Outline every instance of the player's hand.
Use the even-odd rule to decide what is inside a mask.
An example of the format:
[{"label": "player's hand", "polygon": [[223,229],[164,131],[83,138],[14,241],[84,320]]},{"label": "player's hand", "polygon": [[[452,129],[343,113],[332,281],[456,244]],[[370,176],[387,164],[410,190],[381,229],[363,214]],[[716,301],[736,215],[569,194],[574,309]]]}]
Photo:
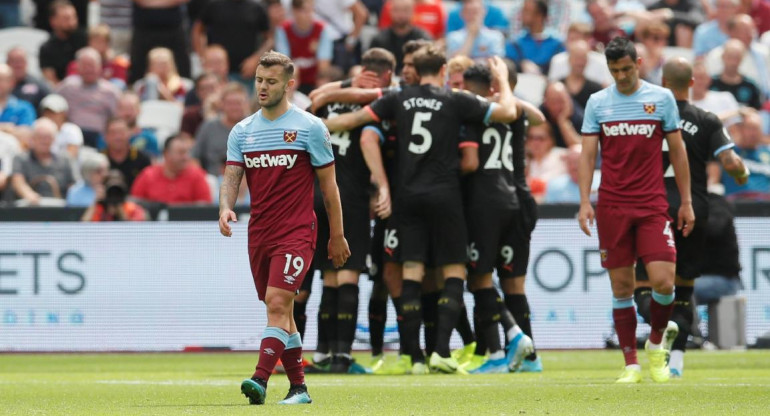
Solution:
[{"label": "player's hand", "polygon": [[581,203],[578,215],[578,219],[580,228],[587,236],[591,237],[591,232],[589,227],[593,227],[594,224],[595,214],[594,210],[590,203]]},{"label": "player's hand", "polygon": [[335,268],[338,268],[345,264],[351,253],[347,242],[343,235],[338,237],[331,237],[328,243],[328,258],[331,259],[333,264]]},{"label": "player's hand", "polygon": [[352,82],[352,86],[354,87],[367,89],[372,88],[380,88],[380,81],[378,76],[376,72],[370,71],[363,71],[353,77]]},{"label": "player's hand", "polygon": [[740,186],[746,184],[748,180],[749,176],[748,173],[747,175],[734,177],[733,178],[736,184]]},{"label": "player's hand", "polygon": [[234,211],[228,209],[223,211],[220,215],[219,222],[220,233],[226,237],[232,237],[232,230],[229,224],[230,221],[237,222],[237,217]]},{"label": "player's hand", "polygon": [[377,216],[382,219],[388,218],[392,212],[391,200],[388,187],[379,187],[377,198],[374,207],[374,211]]},{"label": "player's hand", "polygon": [[489,64],[490,70],[493,76],[493,80],[499,83],[503,80],[508,81],[508,68],[504,61],[498,56],[494,56],[489,59]]},{"label": "player's hand", "polygon": [[678,212],[678,216],[677,229],[681,231],[684,237],[689,236],[693,229],[695,224],[695,217],[692,205],[691,203],[683,203],[680,207]]}]

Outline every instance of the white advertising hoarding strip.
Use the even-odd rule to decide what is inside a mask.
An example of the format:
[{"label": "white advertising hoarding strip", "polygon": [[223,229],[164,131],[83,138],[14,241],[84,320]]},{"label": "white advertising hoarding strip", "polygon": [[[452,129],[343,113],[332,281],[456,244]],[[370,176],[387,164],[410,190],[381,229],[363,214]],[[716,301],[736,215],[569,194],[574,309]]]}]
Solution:
[{"label": "white advertising hoarding strip", "polygon": [[[0,351],[170,351],[192,346],[257,350],[265,322],[264,305],[257,299],[248,264],[245,222],[236,223],[232,239],[220,236],[215,222],[205,223],[85,224],[68,223],[5,223],[0,226]],[[600,266],[596,239],[583,236],[574,220],[552,219],[540,221],[533,237],[527,291],[531,306],[535,339],[539,348],[601,348],[611,333],[611,297],[608,278]],[[770,328],[770,218],[738,218],[737,223],[745,289],[740,293],[747,298],[747,339],[750,344]],[[367,311],[371,282],[364,277],[361,284],[359,324],[355,348],[368,348]],[[317,308],[322,284],[317,278],[307,310],[306,350],[315,348]],[[389,303],[386,342],[397,338],[393,309]],[[466,294],[467,310],[472,310],[473,298]],[[455,334],[453,345],[460,343]],[[640,333],[647,330],[640,324]]]}]

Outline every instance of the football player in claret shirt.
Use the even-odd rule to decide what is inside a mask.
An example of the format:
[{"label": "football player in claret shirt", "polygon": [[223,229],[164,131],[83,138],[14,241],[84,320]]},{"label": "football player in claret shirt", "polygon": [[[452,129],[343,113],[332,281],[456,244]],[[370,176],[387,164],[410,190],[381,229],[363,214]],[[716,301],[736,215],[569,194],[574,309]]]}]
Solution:
[{"label": "football player in claret shirt", "polygon": [[414,64],[420,79],[420,85],[406,86],[399,92],[384,96],[363,109],[324,121],[332,131],[344,131],[373,121],[394,120],[398,126],[397,146],[399,199],[394,203],[400,211],[398,228],[404,279],[401,302],[404,325],[402,342],[409,344],[404,348],[414,363],[424,363],[424,356],[419,345],[419,331],[422,313],[420,300],[421,282],[424,276],[426,261],[442,269],[445,285],[439,301],[439,313],[435,352],[430,356],[429,366],[436,371],[454,373],[458,370],[457,361],[450,356],[449,339],[460,313],[467,260],[467,233],[463,211],[459,175],[459,131],[462,124],[494,121],[511,122],[517,117],[517,106],[508,82],[507,68],[499,56],[489,60],[493,75],[500,88],[500,105],[464,92],[448,91],[443,88],[446,68],[446,55],[434,45],[414,52]]},{"label": "football player in claret shirt", "polygon": [[[726,172],[740,185],[747,181],[749,173],[741,158],[733,150],[734,144],[719,118],[714,114],[701,109],[689,103],[689,89],[693,82],[693,66],[682,57],[674,57],[663,65],[663,86],[672,92],[676,100],[680,117],[680,128],[687,152],[690,171],[693,206],[696,219],[695,227],[686,239],[680,230],[673,230],[677,252],[674,309],[664,340],[671,352],[669,362],[670,374],[674,377],[681,377],[683,369],[683,360],[686,343],[693,323],[693,309],[691,301],[695,279],[701,275],[705,262],[707,228],[709,212],[709,201],[707,189],[707,163],[714,159],[718,160]],[[637,286],[635,298],[639,313],[647,322],[651,322],[650,309],[652,291],[645,270],[637,264]],[[664,141],[663,156],[664,179],[669,203],[669,215],[675,216],[680,204],[680,197],[671,166],[668,160],[668,149]]]},{"label": "football player in claret shirt", "polygon": [[[657,382],[667,382],[670,376],[662,340],[673,306],[676,251],[663,178],[662,151],[664,139],[668,146],[670,159],[681,200],[675,225],[686,237],[693,230],[694,220],[687,155],[679,129],[679,117],[675,99],[669,90],[647,83],[639,78],[640,59],[632,42],[617,36],[606,46],[605,55],[615,84],[591,95],[587,104],[582,130],[583,147],[579,163],[580,208],[578,218],[580,227],[586,235],[591,235],[589,227],[596,217],[602,266],[609,271],[613,296],[613,319],[626,366],[617,383],[636,383],[642,380],[636,352],[636,313],[633,300],[635,262],[638,257],[644,262],[653,289],[650,310],[652,331],[645,347],[649,360],[652,379]],[[600,140],[601,144],[601,179],[596,214],[588,199]]]},{"label": "football player in claret shirt", "polygon": [[328,254],[335,267],[342,266],[350,255],[343,228],[341,203],[335,177],[334,160],[328,132],[320,119],[290,104],[286,93],[294,86],[292,61],[284,55],[271,51],[261,56],[256,72],[255,88],[261,109],[234,126],[229,135],[226,168],[220,192],[220,232],[227,237],[233,235],[229,221],[238,221],[233,209],[241,180],[245,174],[251,196],[248,247],[251,270],[259,298],[267,306],[267,323],[261,343],[257,368],[252,378],[242,381],[241,390],[252,404],[264,404],[268,380],[279,358],[282,362],[290,382],[289,392],[282,404],[311,403],[304,381],[302,362],[302,342],[292,315],[294,297],[311,263],[316,242],[316,219],[313,209],[313,177],[318,177],[329,221],[330,235],[328,243]]}]

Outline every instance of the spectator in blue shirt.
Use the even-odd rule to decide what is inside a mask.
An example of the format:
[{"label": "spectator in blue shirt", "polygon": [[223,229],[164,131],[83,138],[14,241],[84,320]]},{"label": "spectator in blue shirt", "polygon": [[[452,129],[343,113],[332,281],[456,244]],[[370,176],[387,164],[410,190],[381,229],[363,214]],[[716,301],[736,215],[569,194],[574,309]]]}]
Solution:
[{"label": "spectator in blue shirt", "polygon": [[93,204],[96,200],[104,198],[104,183],[109,167],[109,160],[104,154],[92,152],[88,152],[83,157],[81,164],[81,169],[82,179],[75,183],[68,191],[66,197],[67,206],[78,207],[87,207]]},{"label": "spectator in blue shirt", "polygon": [[502,33],[484,26],[484,8],[482,0],[464,0],[462,8],[462,16],[466,24],[466,28],[448,33],[446,40],[448,56],[464,55],[474,59],[479,59],[504,55],[505,41],[504,37]]},{"label": "spectator in blue shirt", "polygon": [[516,39],[506,47],[506,56],[516,62],[518,67],[522,68],[522,72],[547,74],[552,57],[565,50],[562,40],[554,34],[545,31],[545,26],[548,15],[548,4],[546,0],[525,0],[521,12],[522,25],[526,30]]},{"label": "spectator in blue shirt", "polygon": [[27,136],[33,123],[36,118],[36,113],[32,105],[26,101],[20,100],[11,94],[15,83],[12,70],[8,65],[4,63],[0,65],[0,130],[19,138],[23,135]]},{"label": "spectator in blue shirt", "polygon": [[742,158],[750,173],[747,183],[743,185],[737,185],[733,179],[725,172],[723,172],[721,181],[725,189],[725,196],[729,199],[770,200],[770,146],[762,144],[761,118],[756,110],[746,108],[742,110],[743,118],[739,132],[734,138],[736,154]]},{"label": "spectator in blue shirt", "polygon": [[716,15],[715,19],[700,24],[695,30],[693,37],[693,49],[696,57],[703,56],[713,49],[723,45],[729,39],[728,32],[728,22],[739,12],[739,0],[716,0]]},{"label": "spectator in blue shirt", "polygon": [[[509,32],[509,22],[505,14],[502,9],[492,4],[488,0],[484,0],[485,15],[483,24],[488,28],[500,31],[505,34]],[[461,13],[462,7],[457,7],[449,13],[447,24],[447,32],[457,31],[465,28],[465,22]]]}]

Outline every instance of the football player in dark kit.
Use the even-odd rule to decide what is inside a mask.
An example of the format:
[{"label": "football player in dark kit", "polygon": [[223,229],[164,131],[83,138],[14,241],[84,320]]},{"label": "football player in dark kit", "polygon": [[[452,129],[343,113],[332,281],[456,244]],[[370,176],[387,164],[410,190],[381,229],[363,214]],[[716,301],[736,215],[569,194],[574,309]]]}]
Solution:
[{"label": "football player in dark kit", "polygon": [[[462,145],[467,156],[462,159],[461,169],[465,172],[475,171],[464,178],[464,196],[469,239],[469,287],[475,298],[474,315],[477,342],[475,356],[484,356],[489,349],[489,359],[476,369],[467,368],[472,373],[503,373],[518,369],[524,358],[533,352],[533,342],[516,324],[493,285],[492,273],[495,269],[501,282],[524,274],[515,262],[514,252],[528,251],[528,242],[521,237],[527,232],[519,226],[520,207],[517,194],[513,155],[516,142],[523,142],[523,131],[514,136],[513,125],[523,124],[524,112],[520,110],[516,123],[471,124],[464,126]],[[476,63],[463,73],[465,90],[488,99],[492,94],[492,77],[488,67]],[[500,346],[498,323],[507,316],[509,322],[503,325],[508,336],[508,357]]]},{"label": "football player in dark kit", "polygon": [[[668,59],[663,68],[663,86],[671,90],[676,100],[680,118],[680,130],[685,143],[690,169],[692,201],[697,224],[686,239],[680,230],[673,230],[677,253],[674,309],[664,337],[671,352],[669,363],[671,377],[681,377],[683,368],[683,357],[688,336],[693,323],[693,308],[691,304],[694,280],[701,275],[706,253],[705,238],[709,213],[708,206],[707,179],[706,164],[712,160],[718,160],[726,172],[739,184],[746,183],[749,173],[742,160],[733,150],[734,144],[719,118],[715,115],[690,104],[688,100],[690,87],[693,83],[692,66],[682,57]],[[635,300],[640,315],[650,323],[650,308],[651,288],[645,270],[638,261],[636,270],[637,276],[637,287],[635,291]],[[668,149],[664,140],[663,156],[664,178],[669,205],[669,215],[676,214],[680,205],[680,197],[668,156]]]},{"label": "football player in dark kit", "polygon": [[414,363],[424,360],[419,344],[419,329],[422,315],[420,298],[421,282],[425,273],[425,263],[430,261],[444,273],[445,285],[439,301],[439,313],[436,348],[428,363],[432,370],[454,374],[458,369],[457,362],[450,355],[449,340],[460,313],[465,276],[467,233],[462,205],[459,175],[459,131],[462,124],[496,121],[510,123],[517,118],[517,105],[509,85],[507,67],[499,57],[490,59],[490,67],[500,90],[500,103],[496,104],[464,92],[448,91],[443,88],[446,59],[444,52],[435,46],[418,50],[414,55],[414,64],[420,79],[420,85],[404,87],[400,92],[383,97],[361,110],[326,120],[327,126],[334,131],[343,131],[374,121],[393,119],[399,127],[397,137],[399,172],[397,180],[400,191],[396,205],[401,211],[398,230],[404,279],[401,302],[404,324],[405,349]]},{"label": "football player in dark kit", "polygon": [[[366,269],[366,259],[371,249],[370,230],[370,205],[369,186],[372,175],[378,185],[378,199],[374,210],[377,217],[386,218],[390,215],[390,198],[388,182],[381,159],[377,162],[366,160],[362,154],[361,143],[362,128],[358,127],[350,130],[334,132],[330,138],[334,154],[341,199],[346,208],[343,218],[349,243],[353,248],[351,256],[339,270],[335,270],[327,255],[324,245],[317,245],[314,266],[323,272],[324,287],[321,299],[319,327],[325,326],[332,357],[313,357],[316,367],[326,367],[324,362],[331,358],[330,371],[334,373],[365,373],[364,367],[352,362],[351,351],[355,334],[359,301],[359,289],[358,284],[360,273]],[[381,48],[373,48],[363,54],[362,63],[364,70],[377,74],[381,87],[388,87],[396,64],[392,53]],[[335,102],[322,106],[317,112],[318,117],[331,118],[360,109],[362,105]],[[324,219],[325,211],[317,204],[316,213],[319,217],[319,237],[324,241],[328,236],[329,230]]]}]

